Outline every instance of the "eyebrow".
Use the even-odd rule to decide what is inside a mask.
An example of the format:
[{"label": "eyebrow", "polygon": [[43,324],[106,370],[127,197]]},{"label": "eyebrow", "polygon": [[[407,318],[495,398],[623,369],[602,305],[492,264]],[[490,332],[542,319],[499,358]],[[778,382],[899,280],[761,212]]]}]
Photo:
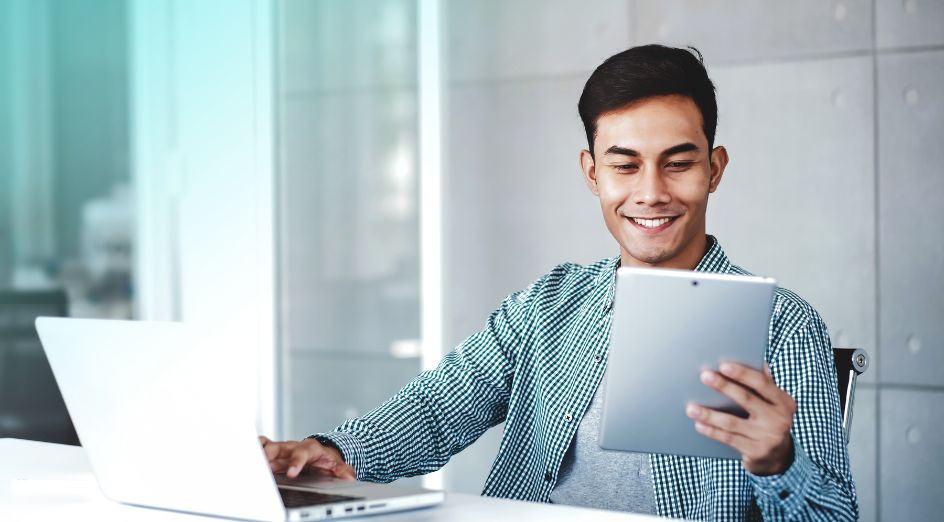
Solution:
[{"label": "eyebrow", "polygon": [[[670,147],[660,153],[660,157],[669,156],[680,153],[700,150],[696,144],[689,142]],[[615,145],[607,149],[604,154],[606,155],[611,154],[635,157],[640,157],[641,155],[638,151],[628,148]]]}]

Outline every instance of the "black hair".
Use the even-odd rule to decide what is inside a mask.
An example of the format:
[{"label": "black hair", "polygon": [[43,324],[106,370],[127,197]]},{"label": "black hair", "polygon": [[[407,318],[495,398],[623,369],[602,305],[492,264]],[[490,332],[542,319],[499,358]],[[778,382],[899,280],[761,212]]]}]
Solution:
[{"label": "black hair", "polygon": [[703,119],[703,130],[711,150],[713,146],[717,121],[717,105],[714,86],[707,73],[701,53],[695,47],[677,48],[653,44],[630,48],[607,59],[595,70],[587,81],[578,103],[578,110],[586,132],[589,149],[592,155],[598,119],[602,114],[619,109],[646,98],[668,95],[681,95],[691,98],[700,111]]}]

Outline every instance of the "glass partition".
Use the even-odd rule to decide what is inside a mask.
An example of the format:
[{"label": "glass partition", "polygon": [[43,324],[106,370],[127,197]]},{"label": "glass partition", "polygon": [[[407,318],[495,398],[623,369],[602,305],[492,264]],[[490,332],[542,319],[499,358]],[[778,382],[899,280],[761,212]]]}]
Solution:
[{"label": "glass partition", "polygon": [[278,188],[279,326],[281,354],[281,426],[287,438],[300,438],[317,431],[325,431],[381,403],[420,371],[420,294],[418,205],[417,8],[414,1],[357,1],[281,2],[277,4],[277,41]]},{"label": "glass partition", "polygon": [[82,317],[132,318],[132,284],[133,216],[129,168],[129,125],[126,3],[122,0],[92,0],[81,2],[11,0],[0,2],[0,436],[78,443],[32,324],[37,315],[66,315]]}]

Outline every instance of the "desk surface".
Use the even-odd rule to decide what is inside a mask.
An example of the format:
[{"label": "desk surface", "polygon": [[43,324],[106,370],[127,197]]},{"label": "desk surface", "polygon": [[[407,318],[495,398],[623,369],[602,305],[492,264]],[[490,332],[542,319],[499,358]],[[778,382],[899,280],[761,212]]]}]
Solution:
[{"label": "desk surface", "polygon": [[[101,494],[82,449],[77,447],[12,439],[0,439],[0,520],[35,520],[158,521],[217,521],[221,519],[123,505],[109,501]],[[474,520],[487,520],[491,522],[533,520],[549,521],[560,520],[629,521],[659,520],[656,517],[482,497],[473,495],[447,493],[446,502],[439,507],[379,516],[342,520],[363,520],[371,522],[405,521],[436,522]]]}]

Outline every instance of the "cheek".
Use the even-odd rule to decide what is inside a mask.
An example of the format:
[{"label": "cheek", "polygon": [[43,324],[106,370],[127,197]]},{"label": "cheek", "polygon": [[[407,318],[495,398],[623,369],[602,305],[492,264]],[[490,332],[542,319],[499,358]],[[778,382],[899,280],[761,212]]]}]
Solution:
[{"label": "cheek", "polygon": [[606,207],[622,204],[627,199],[629,190],[626,186],[609,181],[607,182],[599,183],[598,188],[599,198],[603,206]]},{"label": "cheek", "polygon": [[671,191],[675,200],[688,206],[696,206],[705,204],[709,193],[709,186],[706,179],[700,177],[697,179],[683,180],[674,184]]}]

